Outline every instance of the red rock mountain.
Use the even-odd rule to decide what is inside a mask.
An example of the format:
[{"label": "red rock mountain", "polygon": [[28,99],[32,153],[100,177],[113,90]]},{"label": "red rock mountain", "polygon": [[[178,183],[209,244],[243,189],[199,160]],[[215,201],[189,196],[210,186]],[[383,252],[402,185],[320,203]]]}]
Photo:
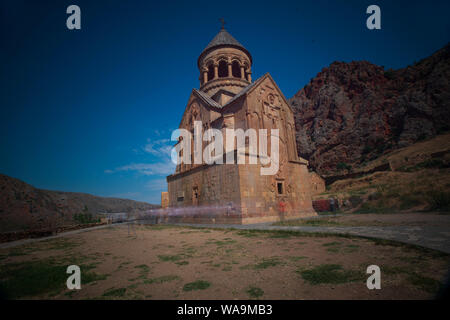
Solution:
[{"label": "red rock mountain", "polygon": [[365,162],[394,149],[406,146],[420,140],[450,130],[450,46],[449,44],[431,56],[403,69],[395,70],[388,70],[365,61],[348,63],[335,62],[323,70],[302,89],[289,100],[295,115],[299,155],[309,160],[312,167],[322,175],[332,174],[342,169],[356,168]]}]

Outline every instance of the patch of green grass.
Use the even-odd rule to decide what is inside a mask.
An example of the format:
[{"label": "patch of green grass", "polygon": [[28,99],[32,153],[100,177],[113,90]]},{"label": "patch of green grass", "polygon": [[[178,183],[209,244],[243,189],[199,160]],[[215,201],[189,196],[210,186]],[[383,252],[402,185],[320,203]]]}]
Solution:
[{"label": "patch of green grass", "polygon": [[430,210],[445,211],[450,211],[450,192],[447,192],[434,190],[427,193],[427,197],[430,205]]},{"label": "patch of green grass", "polygon": [[228,266],[224,266],[222,270],[223,271],[227,271],[225,272],[230,271],[232,270],[232,266],[226,265]]},{"label": "patch of green grass", "polygon": [[192,257],[197,251],[198,250],[194,247],[187,247],[183,248],[183,254],[182,252],[181,256],[188,257]]},{"label": "patch of green grass", "polygon": [[410,268],[394,266],[395,267],[388,266],[384,266],[381,268],[381,272],[387,275],[395,275],[403,273],[408,273],[412,272],[410,269]]},{"label": "patch of green grass", "polygon": [[437,293],[441,286],[441,282],[431,278],[423,276],[417,273],[411,273],[407,278],[410,283],[419,288],[429,293]]},{"label": "patch of green grass", "polygon": [[327,250],[328,252],[337,253],[340,251],[340,247],[341,243],[339,242],[331,242],[323,244],[324,247],[327,247]]},{"label": "patch of green grass", "polygon": [[358,249],[361,247],[357,245],[347,245],[344,249],[345,253],[350,253],[358,251]]},{"label": "patch of green grass", "polygon": [[441,159],[428,159],[424,161],[411,166],[405,165],[401,167],[397,169],[399,170],[397,171],[409,172],[413,172],[418,171],[424,169],[439,169],[448,168],[448,164],[444,161]]},{"label": "patch of green grass", "polygon": [[250,238],[262,236],[259,234],[254,232],[254,230],[240,230],[236,232],[236,234],[245,237]]},{"label": "patch of green grass", "polygon": [[76,290],[73,290],[69,291],[65,293],[64,294],[64,295],[70,297],[68,298],[72,298],[73,294],[77,293],[76,292]]},{"label": "patch of green grass", "polygon": [[132,261],[124,261],[126,262],[122,262],[118,267],[117,270],[119,270],[123,268],[125,266],[132,263],[130,262]]},{"label": "patch of green grass", "polygon": [[262,296],[263,296],[264,292],[261,288],[250,286],[246,291],[248,295],[252,298],[258,298]]},{"label": "patch of green grass", "polygon": [[43,294],[61,290],[64,288],[67,277],[66,270],[68,266],[59,265],[55,265],[50,261],[38,261],[36,262],[27,262],[3,265],[0,271],[0,291],[5,298],[10,299],[15,299]]},{"label": "patch of green grass", "polygon": [[313,219],[300,219],[285,221],[273,223],[272,225],[281,226],[331,226],[335,226],[340,224],[336,221],[333,221],[332,218],[325,218],[321,219],[319,218],[315,218]]},{"label": "patch of green grass", "polygon": [[263,261],[259,263],[255,264],[254,269],[265,269],[267,268],[276,266],[281,264],[281,261],[278,260],[278,258],[269,258],[267,259],[263,259]]},{"label": "patch of green grass", "polygon": [[340,214],[343,212],[339,210],[336,211],[328,211],[318,212],[316,213],[320,216],[328,216],[332,215],[331,216],[335,215]]},{"label": "patch of green grass", "polygon": [[416,194],[404,194],[399,197],[400,203],[399,208],[402,210],[404,210],[420,205],[422,202],[421,198]]},{"label": "patch of green grass", "polygon": [[266,269],[270,267],[275,267],[273,266],[281,265],[282,263],[277,257],[274,257],[270,258],[263,258],[262,261],[253,265],[249,265],[241,267],[241,269],[252,269],[257,270]]},{"label": "patch of green grass", "polygon": [[184,228],[181,226],[172,225],[164,224],[160,224],[156,225],[145,225],[145,229],[150,230],[163,230],[179,228]]},{"label": "patch of green grass", "polygon": [[334,246],[342,244],[339,242],[330,242],[328,243],[323,244],[323,246],[327,246],[325,247],[330,246]]},{"label": "patch of green grass", "polygon": [[359,214],[377,213],[379,214],[388,212],[392,212],[393,210],[392,208],[388,208],[379,203],[375,201],[368,201],[370,202],[365,202],[355,211],[352,213]]},{"label": "patch of green grass", "polygon": [[290,258],[289,256],[289,260],[294,261],[294,262],[302,260],[308,258],[304,256],[291,256]]},{"label": "patch of green grass", "polygon": [[180,265],[180,266],[183,265],[188,265],[189,263],[189,262],[184,260],[184,261],[175,262],[175,264]]},{"label": "patch of green grass", "polygon": [[218,246],[223,246],[233,244],[237,242],[236,240],[229,239],[225,239],[223,240],[219,240],[212,242],[208,242],[205,244],[214,244]]},{"label": "patch of green grass", "polygon": [[204,290],[210,287],[212,285],[207,281],[202,280],[198,280],[193,282],[185,284],[183,288],[183,291]]},{"label": "patch of green grass", "polygon": [[158,258],[162,261],[166,262],[169,261],[173,262],[177,261],[182,260],[184,256],[180,255],[158,255]]},{"label": "patch of green grass", "polygon": [[[8,299],[17,299],[27,297],[32,297],[45,294],[56,294],[66,288],[66,282],[68,275],[66,272],[68,265],[59,263],[53,259],[45,259],[47,260],[32,261],[2,265],[0,272],[0,295]],[[101,275],[88,271],[95,267],[94,263],[89,265],[79,265],[81,270],[81,284],[86,284],[94,281],[106,279],[107,275]]]},{"label": "patch of green grass", "polygon": [[15,249],[11,249],[7,255],[9,257],[19,256],[23,256],[28,254],[31,253],[27,251],[22,248],[13,248]]},{"label": "patch of green grass", "polygon": [[429,277],[423,276],[414,271],[409,267],[390,267],[386,266],[382,268],[382,272],[388,275],[395,275],[402,274],[406,275],[406,278],[409,283],[429,293],[433,293],[433,294],[437,293],[442,285],[443,284],[439,281]]},{"label": "patch of green grass", "polygon": [[135,268],[143,270],[141,271],[147,273],[150,271],[150,267],[149,266],[145,264],[140,264],[142,265],[136,265]]},{"label": "patch of green grass", "polygon": [[364,279],[364,275],[360,272],[351,270],[347,270],[343,269],[341,265],[335,264],[323,264],[308,270],[300,270],[298,271],[304,280],[314,285],[323,284],[339,284],[356,281],[361,281]]},{"label": "patch of green grass", "polygon": [[140,269],[139,274],[139,275],[137,278],[129,279],[129,281],[133,281],[141,279],[146,279],[148,275],[149,271],[150,273],[151,268],[145,264],[140,264],[142,265],[137,265],[133,268]]},{"label": "patch of green grass", "polygon": [[66,250],[80,246],[78,245],[80,244],[75,242],[71,239],[61,238],[57,239],[54,239],[42,241],[41,244],[46,244],[49,246],[45,249],[47,250]]},{"label": "patch of green grass", "polygon": [[90,273],[82,273],[81,279],[82,283],[86,284],[102,280],[106,280],[109,275],[107,274],[99,274],[92,272],[88,272]]},{"label": "patch of green grass", "polygon": [[104,292],[102,296],[105,297],[123,297],[125,294],[127,289],[125,288],[118,288],[116,289],[112,288]]},{"label": "patch of green grass", "polygon": [[144,280],[144,284],[158,284],[175,280],[181,279],[179,276],[175,275],[166,275],[160,277],[149,279]]},{"label": "patch of green grass", "polygon": [[278,232],[274,231],[272,232],[267,234],[267,237],[270,238],[283,238],[288,239],[292,237],[292,234],[288,232]]}]

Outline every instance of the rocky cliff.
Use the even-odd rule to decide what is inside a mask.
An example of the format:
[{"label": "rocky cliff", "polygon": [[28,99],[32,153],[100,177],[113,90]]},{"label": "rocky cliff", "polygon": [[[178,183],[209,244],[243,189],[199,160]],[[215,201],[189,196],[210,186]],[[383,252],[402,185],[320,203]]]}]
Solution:
[{"label": "rocky cliff", "polygon": [[383,154],[450,130],[450,44],[433,54],[433,55],[405,68],[397,70],[388,70],[365,61],[348,63],[335,62],[323,70],[302,89],[289,100],[295,114],[299,156],[309,159],[311,166],[323,176],[351,170]]}]

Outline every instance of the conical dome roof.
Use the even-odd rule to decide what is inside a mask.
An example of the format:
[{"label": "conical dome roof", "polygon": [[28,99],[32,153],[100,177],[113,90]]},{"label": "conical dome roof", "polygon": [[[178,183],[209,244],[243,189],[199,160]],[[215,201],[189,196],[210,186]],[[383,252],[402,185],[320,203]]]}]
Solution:
[{"label": "conical dome roof", "polygon": [[220,47],[232,47],[240,49],[246,53],[249,57],[251,63],[252,59],[252,58],[250,54],[246,48],[241,44],[227,31],[223,28],[219,31],[219,32],[211,41],[202,52],[199,57],[198,62],[200,62],[201,58],[205,55],[212,50],[217,48]]}]

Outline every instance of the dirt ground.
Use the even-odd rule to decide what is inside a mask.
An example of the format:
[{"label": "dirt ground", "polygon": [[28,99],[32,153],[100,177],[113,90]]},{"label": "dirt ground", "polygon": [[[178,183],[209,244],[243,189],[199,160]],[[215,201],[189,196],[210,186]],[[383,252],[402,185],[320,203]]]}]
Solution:
[{"label": "dirt ground", "polygon": [[[365,239],[317,235],[306,236],[288,232],[269,232],[205,229],[160,225],[156,226],[136,226],[136,235],[129,235],[127,225],[85,232],[58,239],[44,241],[9,249],[0,249],[0,285],[6,297],[14,299],[228,299],[432,299],[447,275],[450,260],[449,256],[435,251]],[[70,264],[81,265],[82,290],[68,290],[64,284],[68,276],[65,269]],[[366,270],[369,265],[378,265],[381,269],[381,290],[368,290],[366,284],[367,277]],[[38,287],[40,283],[46,284],[47,288]]]}]

